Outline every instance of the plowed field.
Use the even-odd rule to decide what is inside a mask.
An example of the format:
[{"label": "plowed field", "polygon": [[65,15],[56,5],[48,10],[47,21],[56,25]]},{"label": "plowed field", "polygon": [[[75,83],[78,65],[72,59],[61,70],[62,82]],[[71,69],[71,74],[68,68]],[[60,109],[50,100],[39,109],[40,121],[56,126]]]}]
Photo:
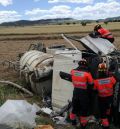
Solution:
[{"label": "plowed field", "polygon": [[[15,80],[19,77],[17,76],[15,71],[4,66],[2,64],[5,60],[14,61],[16,60],[19,53],[23,53],[28,50],[30,44],[34,44],[42,42],[43,43],[47,46],[50,46],[52,44],[66,44],[68,46],[69,44],[63,39],[62,38],[60,34],[46,34],[48,35],[42,34],[29,34],[31,35],[27,34],[26,35],[22,34],[18,35],[12,34],[14,35],[10,35],[6,34],[8,35],[0,35],[0,74],[0,78],[4,80]],[[117,48],[120,49],[120,32],[118,29],[117,31],[113,31],[113,33],[115,37],[115,43],[114,43]],[[79,37],[84,36],[88,34],[88,32],[84,33],[71,33],[68,35],[81,36]]]}]

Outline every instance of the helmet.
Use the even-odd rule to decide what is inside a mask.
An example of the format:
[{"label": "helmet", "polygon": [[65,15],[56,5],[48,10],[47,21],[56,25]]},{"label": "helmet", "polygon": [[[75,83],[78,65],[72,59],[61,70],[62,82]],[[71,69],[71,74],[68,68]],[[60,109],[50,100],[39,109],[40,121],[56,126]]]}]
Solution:
[{"label": "helmet", "polygon": [[81,59],[78,63],[79,66],[87,66],[88,64],[86,60],[87,59]]},{"label": "helmet", "polygon": [[100,63],[98,66],[98,71],[107,71],[107,67],[106,63]]},{"label": "helmet", "polygon": [[94,31],[96,31],[101,28],[102,28],[100,24],[99,24],[94,27]]}]

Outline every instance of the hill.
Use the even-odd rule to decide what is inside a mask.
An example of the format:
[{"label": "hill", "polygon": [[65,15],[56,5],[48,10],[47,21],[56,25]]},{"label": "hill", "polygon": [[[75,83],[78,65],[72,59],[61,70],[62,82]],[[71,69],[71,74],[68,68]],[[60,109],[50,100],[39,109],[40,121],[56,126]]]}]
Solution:
[{"label": "hill", "polygon": [[12,22],[5,22],[0,24],[0,26],[21,26],[34,25],[39,25],[52,24],[58,24],[66,22],[70,21],[68,22],[74,21],[74,19],[70,18],[58,18],[56,19],[47,19],[37,20],[31,21],[27,20],[23,20]]},{"label": "hill", "polygon": [[106,21],[116,22],[120,21],[120,16],[116,17],[108,18],[106,18]]},{"label": "hill", "polygon": [[108,21],[109,22],[119,22],[120,20],[120,16],[117,17],[113,17],[104,19],[92,20],[86,20],[88,19],[84,20],[78,20],[71,18],[63,18],[49,19],[36,20],[32,21],[28,20],[23,20],[11,22],[5,22],[0,24],[0,26],[27,26],[36,25],[40,25],[55,24],[60,24],[67,23],[65,24],[69,23],[67,24],[72,23],[74,24],[75,23],[87,22],[88,23],[99,21],[98,22]]}]

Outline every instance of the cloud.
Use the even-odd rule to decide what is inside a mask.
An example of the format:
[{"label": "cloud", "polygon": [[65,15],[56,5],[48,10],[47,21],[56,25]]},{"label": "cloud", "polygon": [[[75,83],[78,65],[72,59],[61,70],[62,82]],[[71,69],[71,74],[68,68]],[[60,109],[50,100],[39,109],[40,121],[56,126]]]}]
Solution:
[{"label": "cloud", "polygon": [[47,11],[49,10],[42,10],[39,8],[37,8],[30,11],[28,10],[25,11],[25,15],[32,15],[30,16],[35,15],[41,15],[49,12]]},{"label": "cloud", "polygon": [[19,13],[15,11],[0,11],[0,23],[5,22],[12,21],[16,21],[21,19],[21,15],[17,14]]},{"label": "cloud", "polygon": [[73,13],[75,17],[75,18],[84,19],[98,19],[110,17],[119,16],[120,14],[120,3],[119,3],[115,1],[111,1],[113,2],[101,3],[97,3],[93,6],[87,6],[83,8],[78,7],[74,9]]},{"label": "cloud", "polygon": [[39,0],[33,0],[36,2],[41,1]]},{"label": "cloud", "polygon": [[[48,3],[84,3],[88,4],[89,3],[93,3],[94,0],[48,0]],[[43,0],[34,0],[36,2],[41,1]]]},{"label": "cloud", "polygon": [[12,0],[0,0],[0,4],[4,6],[7,6],[12,4],[13,3]]},{"label": "cloud", "polygon": [[57,18],[70,17],[71,15],[71,8],[69,6],[63,5],[59,5],[61,6],[55,6],[48,10],[44,10],[37,8],[38,9],[34,9],[30,11],[27,10],[25,13],[25,15],[27,15],[31,17],[30,20],[46,19],[53,18]]},{"label": "cloud", "polygon": [[91,3],[95,0],[48,0],[48,3],[61,3],[59,2],[66,3],[66,2],[73,3]]},{"label": "cloud", "polygon": [[[119,16],[120,14],[120,2],[118,2],[114,0],[109,0],[105,3],[102,2],[96,3],[93,5],[89,5],[82,7],[77,7],[71,8],[70,6],[64,5],[55,6],[49,9],[43,10],[39,8],[26,11],[25,14],[26,16],[27,14],[30,18],[30,20],[46,19],[49,18],[66,18],[68,17],[82,20],[85,19],[98,19],[110,17]],[[55,0],[57,1],[59,0]]]}]

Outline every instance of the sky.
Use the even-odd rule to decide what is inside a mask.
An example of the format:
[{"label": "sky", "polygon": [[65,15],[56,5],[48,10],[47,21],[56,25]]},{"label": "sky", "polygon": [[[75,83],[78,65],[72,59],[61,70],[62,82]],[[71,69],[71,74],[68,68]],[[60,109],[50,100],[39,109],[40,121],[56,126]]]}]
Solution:
[{"label": "sky", "polygon": [[42,19],[61,18],[72,18],[80,20],[89,19],[97,20],[98,19],[104,19],[104,18],[120,16],[120,0],[0,0],[0,23],[12,21],[23,20],[37,20]]}]

